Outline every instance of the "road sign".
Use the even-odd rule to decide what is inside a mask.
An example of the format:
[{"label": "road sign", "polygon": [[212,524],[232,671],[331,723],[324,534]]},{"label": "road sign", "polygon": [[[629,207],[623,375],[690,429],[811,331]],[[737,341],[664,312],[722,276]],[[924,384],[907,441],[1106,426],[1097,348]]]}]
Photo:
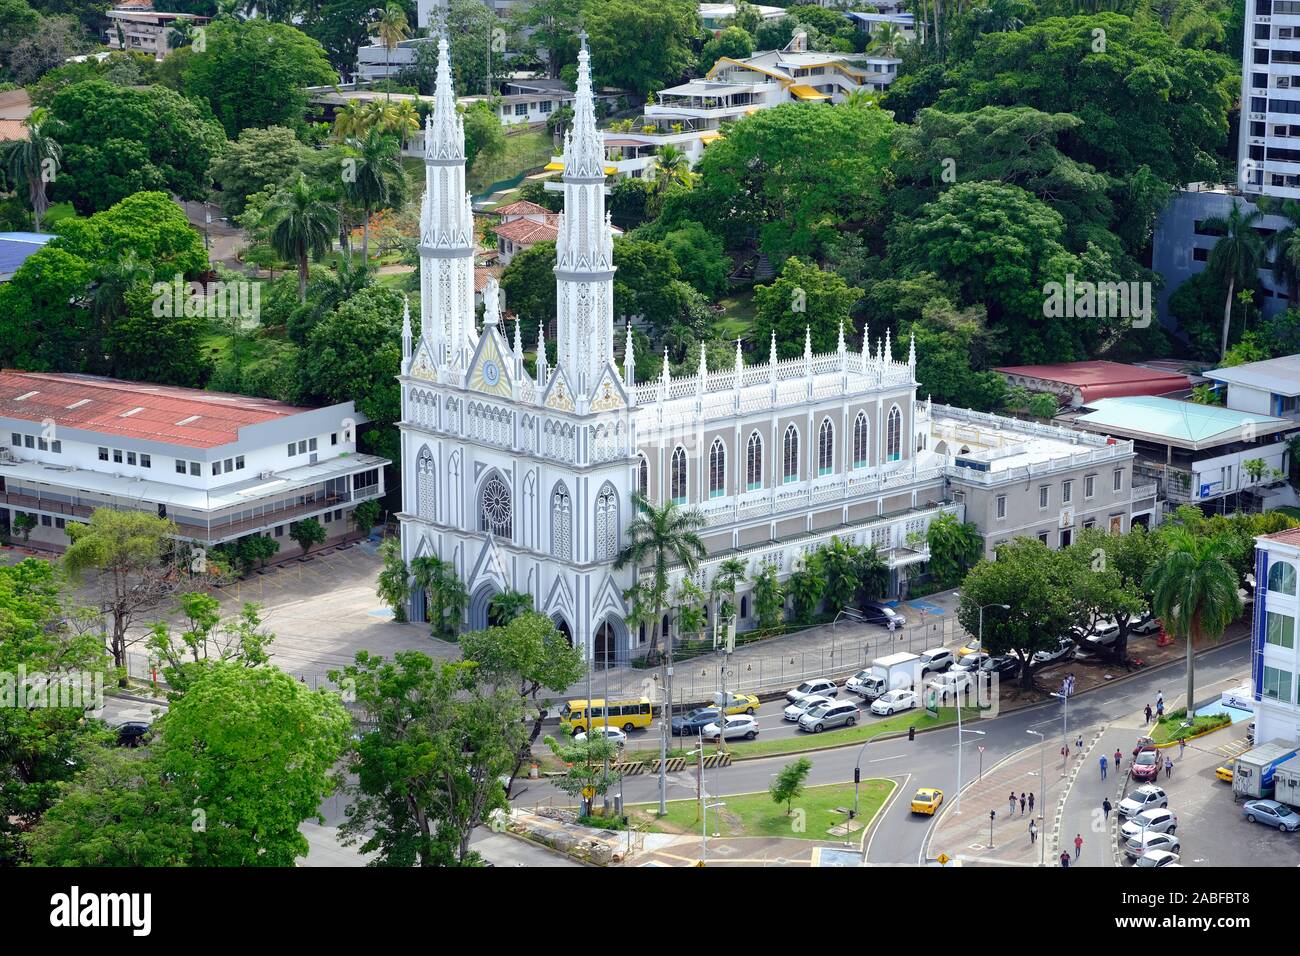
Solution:
[{"label": "road sign", "polygon": [[937,858],[937,862],[942,866],[946,865],[946,864],[951,859],[945,854],[941,853]]}]

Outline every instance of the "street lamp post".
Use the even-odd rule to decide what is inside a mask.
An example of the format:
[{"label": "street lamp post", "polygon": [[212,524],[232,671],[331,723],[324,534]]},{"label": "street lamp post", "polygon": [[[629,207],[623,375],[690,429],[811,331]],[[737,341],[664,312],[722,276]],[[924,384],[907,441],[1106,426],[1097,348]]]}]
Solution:
[{"label": "street lamp post", "polygon": [[1061,692],[1052,692],[1050,696],[1056,698],[1061,699],[1063,703],[1063,723],[1062,727],[1063,743],[1068,745],[1068,694],[1063,691]]},{"label": "street lamp post", "polygon": [[[1039,797],[1038,801],[1040,819],[1045,819],[1045,750],[1044,746],[1045,740],[1045,734],[1031,729],[1026,732],[1040,739],[1040,762]],[[1040,852],[1040,865],[1045,865],[1045,841],[1041,841]]]}]

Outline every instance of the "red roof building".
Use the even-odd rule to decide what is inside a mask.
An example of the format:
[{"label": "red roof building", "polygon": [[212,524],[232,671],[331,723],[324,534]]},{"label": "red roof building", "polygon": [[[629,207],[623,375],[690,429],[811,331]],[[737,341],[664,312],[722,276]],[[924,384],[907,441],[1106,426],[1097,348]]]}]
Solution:
[{"label": "red roof building", "polygon": [[1185,374],[1102,360],[1067,363],[1002,367],[994,369],[1006,378],[1009,385],[1026,388],[1031,391],[1052,393],[1060,397],[1065,404],[1079,406],[1103,398],[1167,395],[1191,389],[1191,382]]}]

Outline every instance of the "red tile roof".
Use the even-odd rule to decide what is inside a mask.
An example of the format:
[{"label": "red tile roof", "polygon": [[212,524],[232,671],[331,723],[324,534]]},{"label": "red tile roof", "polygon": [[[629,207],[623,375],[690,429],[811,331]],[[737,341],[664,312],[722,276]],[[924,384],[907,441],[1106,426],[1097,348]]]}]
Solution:
[{"label": "red tile roof", "polygon": [[549,217],[557,215],[545,207],[527,200],[519,200],[491,209],[490,214],[506,217],[511,216],[542,216]]},{"label": "red tile roof", "polygon": [[1191,388],[1187,375],[1102,360],[1055,364],[1002,367],[994,369],[1000,373],[1057,382],[1078,389],[1084,402],[1103,398],[1148,395],[1161,395]]},{"label": "red tile roof", "polygon": [[29,131],[24,121],[16,119],[0,119],[0,142],[27,140],[29,136]]},{"label": "red tile roof", "polygon": [[558,236],[558,226],[549,222],[537,222],[527,219],[520,219],[498,225],[494,229],[495,234],[510,240],[522,246],[530,246],[538,241],[556,240]]},{"label": "red tile roof", "polygon": [[474,272],[474,288],[476,293],[481,292],[486,286],[488,277],[494,277],[499,280],[503,274],[504,268],[499,266],[476,266]]},{"label": "red tile roof", "polygon": [[0,369],[0,416],[36,422],[51,420],[58,426],[193,448],[213,448],[236,441],[242,427],[302,414],[310,409],[253,397],[65,373],[40,373]]},{"label": "red tile roof", "polygon": [[1265,540],[1274,541],[1286,544],[1300,547],[1300,527],[1297,527],[1262,536]]}]

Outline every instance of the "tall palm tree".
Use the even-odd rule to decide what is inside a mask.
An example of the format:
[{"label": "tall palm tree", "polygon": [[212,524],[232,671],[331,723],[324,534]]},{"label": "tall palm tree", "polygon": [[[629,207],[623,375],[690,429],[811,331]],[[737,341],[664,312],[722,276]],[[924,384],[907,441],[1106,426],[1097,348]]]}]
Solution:
[{"label": "tall palm tree", "polygon": [[349,141],[355,163],[351,175],[343,185],[348,197],[364,209],[363,238],[363,262],[368,262],[370,219],[374,210],[388,204],[394,194],[394,186],[404,175],[400,160],[400,147],[396,139],[377,128],[371,128],[363,139],[354,139]]},{"label": "tall palm tree", "polygon": [[364,135],[367,127],[367,119],[364,106],[358,100],[349,100],[344,107],[335,112],[333,127],[333,135],[337,141],[341,142]]},{"label": "tall palm tree", "polygon": [[1184,526],[1174,526],[1167,530],[1167,551],[1154,568],[1147,583],[1151,594],[1151,609],[1175,634],[1186,639],[1187,707],[1189,718],[1194,709],[1194,642],[1201,637],[1218,640],[1228,625],[1240,614],[1241,604],[1238,592],[1238,577],[1226,555],[1232,552],[1232,544],[1224,535],[1198,536]]},{"label": "tall palm tree", "polygon": [[325,191],[309,182],[301,172],[293,183],[279,191],[266,208],[261,223],[268,233],[269,243],[281,258],[297,263],[299,280],[299,302],[305,302],[309,257],[319,257],[328,252],[337,226],[338,213],[325,197]]},{"label": "tall palm tree", "polygon": [[1268,246],[1273,255],[1272,268],[1275,277],[1286,286],[1291,302],[1295,300],[1300,286],[1300,204],[1289,198],[1279,203],[1270,197],[1260,197],[1257,204],[1262,212],[1283,217],[1289,222],[1272,236]]},{"label": "tall palm tree", "polygon": [[721,562],[713,577],[712,586],[714,610],[714,618],[720,628],[723,621],[737,614],[735,594],[740,584],[745,581],[747,574],[747,563],[742,559],[734,557]]},{"label": "tall palm tree", "polygon": [[627,530],[628,543],[617,556],[614,567],[620,570],[628,565],[638,568],[648,565],[653,568],[653,577],[650,583],[654,617],[647,657],[652,664],[657,658],[659,639],[668,587],[668,569],[671,564],[679,564],[689,573],[694,572],[707,552],[698,532],[706,526],[705,517],[696,510],[683,508],[670,500],[658,509],[644,496],[635,493],[632,500],[637,513]]},{"label": "tall palm tree", "polygon": [[840,105],[854,109],[863,108],[878,104],[881,96],[880,92],[861,87],[849,91]]},{"label": "tall palm tree", "polygon": [[391,120],[387,130],[397,136],[402,150],[406,147],[410,134],[420,129],[420,121],[419,112],[413,103],[409,100],[404,100],[393,106]]},{"label": "tall palm tree", "polygon": [[[396,2],[389,2],[383,14],[368,26],[368,32],[376,36],[386,49],[386,63],[385,80],[391,79],[391,54],[401,41],[409,37],[409,26],[404,9]],[[391,98],[391,92],[386,98]]]},{"label": "tall palm tree", "polygon": [[1211,217],[1206,220],[1205,228],[1223,233],[1209,256],[1208,270],[1220,280],[1227,283],[1221,344],[1221,360],[1226,356],[1235,290],[1237,286],[1247,287],[1254,284],[1257,273],[1265,258],[1265,245],[1255,226],[1263,214],[1258,210],[1244,211],[1244,205],[1234,204],[1226,216]]},{"label": "tall palm tree", "polygon": [[873,33],[867,52],[887,57],[895,57],[897,53],[907,42],[905,35],[900,27],[891,23],[881,23]]},{"label": "tall palm tree", "polygon": [[[117,259],[106,263],[100,269],[92,286],[89,297],[92,315],[102,328],[106,329],[126,311],[126,297],[130,291],[141,285],[152,282],[153,273],[147,265],[139,261],[134,251],[128,251]],[[173,303],[174,314],[183,314],[184,304]]]},{"label": "tall palm tree", "polygon": [[53,179],[61,167],[62,155],[61,145],[44,131],[47,110],[39,107],[28,118],[25,124],[28,131],[28,137],[24,140],[17,140],[10,144],[7,151],[6,164],[11,182],[15,187],[23,181],[27,184],[29,199],[32,207],[34,232],[41,232],[42,219],[49,206],[45,185]]}]

